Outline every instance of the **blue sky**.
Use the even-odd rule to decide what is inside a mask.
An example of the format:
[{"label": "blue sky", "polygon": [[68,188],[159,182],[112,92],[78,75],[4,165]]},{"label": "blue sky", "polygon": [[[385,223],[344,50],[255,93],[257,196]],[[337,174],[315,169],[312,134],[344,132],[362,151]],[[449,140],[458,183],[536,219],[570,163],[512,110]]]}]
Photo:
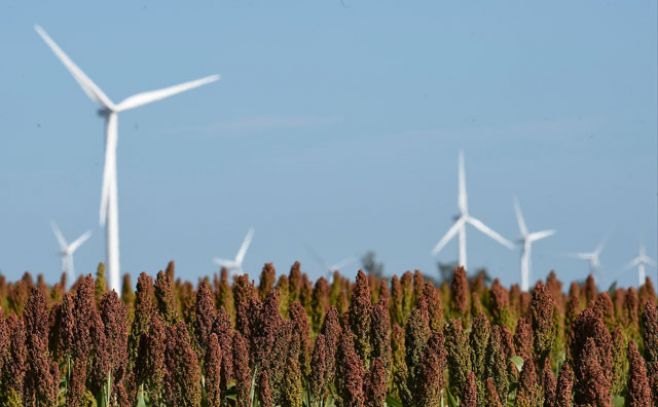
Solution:
[{"label": "blue sky", "polygon": [[[375,249],[389,274],[417,268],[429,273],[436,270],[430,250],[451,224],[456,208],[458,150],[464,148],[471,213],[507,237],[519,235],[511,202],[518,195],[531,229],[557,228],[557,236],[538,243],[534,249],[534,278],[544,277],[553,267],[564,280],[585,278],[587,266],[563,256],[565,252],[592,250],[606,234],[610,238],[602,257],[605,286],[613,279],[633,285],[636,274],[621,270],[643,241],[652,257],[656,257],[657,191],[656,2],[554,1],[550,2],[364,1],[204,1],[186,5],[171,1],[117,1],[110,7],[79,1],[65,3],[5,1],[0,9],[0,270],[12,280],[28,269],[53,281],[59,273],[56,244],[48,224],[54,218],[70,239],[91,227],[95,236],[75,255],[78,272],[93,272],[96,263],[104,258],[104,232],[97,226],[103,145],[102,123],[89,100],[32,29],[39,22],[88,75],[115,101],[141,91],[161,87],[218,72],[221,82],[120,116],[118,161],[122,268],[132,273],[156,271],[175,258],[180,276],[191,279],[214,272],[212,256],[233,256],[249,226],[257,232],[245,265],[254,278],[267,260],[285,272],[296,258],[314,278],[321,272],[304,246],[310,245],[330,262]],[[486,266],[506,283],[518,282],[518,255],[469,229],[469,265]],[[438,257],[444,262],[457,258],[456,241]]]}]

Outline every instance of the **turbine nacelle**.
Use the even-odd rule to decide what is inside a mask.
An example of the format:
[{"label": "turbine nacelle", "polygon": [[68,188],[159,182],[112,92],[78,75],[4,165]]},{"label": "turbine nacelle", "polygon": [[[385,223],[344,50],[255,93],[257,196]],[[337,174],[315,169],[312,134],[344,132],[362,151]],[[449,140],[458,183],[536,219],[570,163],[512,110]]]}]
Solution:
[{"label": "turbine nacelle", "polygon": [[98,116],[103,118],[106,119],[114,112],[113,110],[105,107],[104,107],[97,109],[97,114]]}]

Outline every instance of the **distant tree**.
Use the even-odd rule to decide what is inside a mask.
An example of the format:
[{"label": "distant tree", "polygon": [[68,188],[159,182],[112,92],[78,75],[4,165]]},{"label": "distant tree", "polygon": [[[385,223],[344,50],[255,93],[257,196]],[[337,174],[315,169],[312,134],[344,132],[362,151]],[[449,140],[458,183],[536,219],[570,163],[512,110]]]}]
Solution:
[{"label": "distant tree", "polygon": [[376,261],[376,255],[374,251],[369,251],[361,257],[362,268],[367,275],[373,275],[379,278],[383,278],[384,267],[383,263]]},{"label": "distant tree", "polygon": [[480,275],[484,275],[483,276],[485,283],[489,284],[493,282],[493,277],[488,273],[487,269],[482,267],[482,268],[475,269],[475,273],[472,275],[476,278],[480,276]]},{"label": "distant tree", "polygon": [[446,263],[438,262],[436,263],[440,282],[451,282],[454,270],[457,266],[457,262],[452,262]]},{"label": "distant tree", "polygon": [[618,287],[618,282],[617,280],[613,281],[613,282],[608,289],[608,294],[612,297],[615,293]]}]

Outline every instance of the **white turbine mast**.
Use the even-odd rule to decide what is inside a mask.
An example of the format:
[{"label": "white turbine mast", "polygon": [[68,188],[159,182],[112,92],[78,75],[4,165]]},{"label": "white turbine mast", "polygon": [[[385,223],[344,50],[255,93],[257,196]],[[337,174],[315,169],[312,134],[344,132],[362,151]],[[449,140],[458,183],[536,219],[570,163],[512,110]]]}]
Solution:
[{"label": "white turbine mast", "polygon": [[646,255],[646,250],[644,245],[641,245],[639,249],[639,255],[633,259],[627,264],[625,268],[626,270],[637,267],[638,271],[638,283],[640,286],[645,283],[646,275],[646,266],[657,268],[657,264],[655,260]]},{"label": "white turbine mast", "polygon": [[514,206],[517,220],[521,236],[518,242],[521,247],[521,289],[524,291],[528,291],[530,287],[531,265],[531,251],[533,242],[546,238],[555,234],[556,230],[546,230],[535,232],[529,232],[518,201],[515,197],[514,202]]},{"label": "white turbine mast", "polygon": [[478,230],[509,249],[514,249],[514,244],[484,224],[483,222],[469,214],[466,187],[463,150],[459,152],[459,180],[458,203],[459,214],[455,218],[454,224],[435,246],[431,252],[436,256],[445,246],[445,245],[457,235],[459,240],[459,265],[467,269],[466,232],[466,225],[469,224]]},{"label": "white turbine mast", "polygon": [[59,245],[59,254],[61,258],[61,263],[62,273],[64,273],[68,276],[69,285],[75,281],[75,276],[73,255],[77,249],[91,237],[91,231],[87,231],[71,243],[67,242],[57,224],[53,221],[51,221],[51,227]]},{"label": "white turbine mast", "polygon": [[219,266],[228,270],[232,275],[241,274],[243,273],[242,265],[246,254],[249,247],[253,239],[254,233],[255,232],[253,228],[250,228],[247,233],[236,255],[235,259],[231,259],[213,258],[213,262]]},{"label": "white turbine mast", "polygon": [[589,271],[596,280],[597,275],[601,268],[600,256],[605,247],[606,243],[605,237],[599,244],[594,251],[590,252],[583,252],[573,253],[569,255],[572,257],[578,259],[587,261],[589,265]]},{"label": "white turbine mast", "polygon": [[105,119],[105,156],[100,207],[100,224],[106,228],[106,248],[107,264],[111,289],[120,292],[119,232],[117,174],[116,168],[117,162],[116,158],[118,137],[118,112],[129,110],[170,97],[183,92],[217,81],[220,77],[215,75],[157,90],[140,93],[131,96],[116,104],[73,62],[46,32],[43,28],[37,25],[35,30],[64,65],[90,99],[100,106],[98,113]]}]

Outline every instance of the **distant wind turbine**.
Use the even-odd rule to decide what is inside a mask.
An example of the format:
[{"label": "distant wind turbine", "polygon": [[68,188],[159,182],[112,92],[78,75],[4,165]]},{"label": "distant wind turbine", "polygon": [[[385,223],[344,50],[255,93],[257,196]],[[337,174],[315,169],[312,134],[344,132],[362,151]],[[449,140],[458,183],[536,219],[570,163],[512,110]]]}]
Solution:
[{"label": "distant wind turbine", "polygon": [[91,237],[91,231],[87,231],[71,243],[67,242],[57,224],[53,221],[51,223],[51,227],[59,245],[60,251],[62,272],[68,276],[70,283],[72,283],[75,279],[73,255],[77,249]]},{"label": "distant wind turbine", "polygon": [[646,250],[644,246],[645,245],[641,245],[639,251],[639,255],[630,261],[625,268],[626,270],[636,267],[638,268],[638,277],[639,285],[644,284],[646,277],[646,266],[654,268],[658,266],[655,260],[646,255]]},{"label": "distant wind turbine", "polygon": [[254,233],[254,229],[250,228],[247,233],[240,247],[234,260],[225,259],[219,258],[213,258],[213,262],[219,266],[227,269],[232,275],[239,274],[243,274],[242,264],[248,249],[253,239]]},{"label": "distant wind turbine", "polygon": [[133,109],[210,83],[218,80],[220,75],[213,75],[192,81],[157,90],[140,93],[131,96],[116,104],[73,62],[46,32],[43,28],[37,25],[35,30],[65,66],[90,99],[100,106],[98,113],[105,121],[105,157],[100,209],[100,226],[106,226],[106,251],[111,289],[120,292],[119,234],[116,158],[118,136],[118,113],[124,111]]},{"label": "distant wind turbine", "polygon": [[339,272],[344,268],[353,264],[356,263],[357,259],[352,257],[345,258],[338,262],[332,265],[330,265],[309,246],[307,248],[313,257],[316,261],[323,269],[325,273],[327,279],[330,283],[333,279],[333,274],[338,271]]},{"label": "distant wind turbine", "polygon": [[555,234],[556,230],[545,230],[537,232],[529,232],[519,204],[518,199],[514,199],[514,206],[521,235],[519,242],[521,246],[521,289],[524,291],[528,291],[530,287],[531,263],[531,250],[533,242],[546,238]]},{"label": "distant wind turbine", "polygon": [[459,152],[459,181],[458,202],[459,214],[455,216],[455,223],[441,239],[436,245],[432,251],[434,255],[438,254],[452,238],[458,235],[459,239],[459,265],[467,269],[466,234],[466,225],[469,224],[499,243],[510,249],[514,247],[513,243],[508,240],[487,226],[481,221],[469,214],[468,210],[463,151]]},{"label": "distant wind turbine", "polygon": [[606,243],[606,239],[603,239],[599,244],[594,251],[590,252],[584,252],[574,253],[569,256],[578,259],[584,260],[588,261],[590,274],[596,278],[597,275],[600,270],[601,266],[600,260],[600,256],[604,248]]}]

